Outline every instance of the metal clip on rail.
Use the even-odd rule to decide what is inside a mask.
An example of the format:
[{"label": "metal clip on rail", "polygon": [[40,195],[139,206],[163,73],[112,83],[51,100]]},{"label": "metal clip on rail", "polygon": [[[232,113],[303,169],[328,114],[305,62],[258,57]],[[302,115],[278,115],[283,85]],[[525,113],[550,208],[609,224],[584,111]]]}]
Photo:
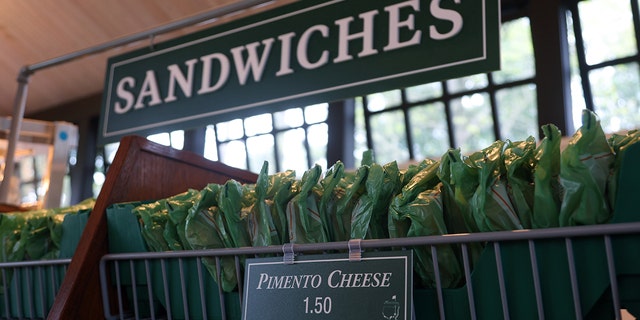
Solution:
[{"label": "metal clip on rail", "polygon": [[282,245],[283,255],[284,253],[283,259],[283,263],[286,264],[292,264],[294,263],[295,255],[293,247],[293,243],[286,243]]},{"label": "metal clip on rail", "polygon": [[349,261],[352,262],[357,262],[361,261],[362,256],[362,252],[361,243],[362,239],[351,239],[353,240],[349,240],[348,244],[349,254]]}]

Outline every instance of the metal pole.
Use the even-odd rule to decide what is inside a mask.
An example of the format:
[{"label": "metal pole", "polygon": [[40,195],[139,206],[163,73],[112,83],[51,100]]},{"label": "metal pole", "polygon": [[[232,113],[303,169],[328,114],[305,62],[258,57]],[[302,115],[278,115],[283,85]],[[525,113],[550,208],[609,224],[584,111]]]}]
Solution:
[{"label": "metal pole", "polygon": [[0,186],[0,203],[6,203],[8,200],[8,196],[10,188],[10,180],[14,172],[15,152],[23,117],[25,110],[29,77],[36,71],[68,62],[78,58],[98,53],[110,49],[119,47],[134,42],[151,38],[156,35],[165,33],[193,25],[226,15],[250,8],[258,5],[274,1],[272,0],[243,0],[236,3],[212,10],[145,31],[132,35],[123,37],[92,47],[23,67],[19,73],[18,78],[18,88],[14,102],[14,110],[12,118],[7,154],[5,160],[4,177]]},{"label": "metal pole", "polygon": [[16,147],[18,142],[26,104],[29,78],[32,73],[32,71],[26,66],[21,69],[17,79],[18,84],[18,88],[14,102],[14,108],[9,136],[7,151],[5,158],[5,165],[3,178],[0,187],[0,203],[8,203],[9,199],[8,199],[10,187],[11,179],[14,173],[15,155]]}]

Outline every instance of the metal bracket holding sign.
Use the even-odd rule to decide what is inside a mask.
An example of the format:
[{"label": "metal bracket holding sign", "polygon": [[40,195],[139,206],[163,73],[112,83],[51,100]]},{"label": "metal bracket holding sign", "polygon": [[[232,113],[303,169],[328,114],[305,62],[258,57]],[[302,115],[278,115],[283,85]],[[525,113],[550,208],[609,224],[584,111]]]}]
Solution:
[{"label": "metal bracket holding sign", "polygon": [[272,112],[288,108],[296,104],[314,104],[499,69],[499,36],[500,14],[499,0],[462,1],[458,0],[330,0],[309,0],[294,3],[210,29],[111,58],[107,68],[99,137],[101,143],[117,141],[121,136],[204,126],[216,121],[224,121],[263,112]]},{"label": "metal bracket holding sign", "polygon": [[[346,254],[299,255],[293,263],[281,257],[247,259],[246,264],[242,319],[303,319],[315,316],[324,319],[360,319],[365,320],[382,319],[405,320],[412,319],[413,269],[412,250],[362,253],[359,262],[351,259],[353,252]],[[356,243],[354,249],[359,249]]]}]

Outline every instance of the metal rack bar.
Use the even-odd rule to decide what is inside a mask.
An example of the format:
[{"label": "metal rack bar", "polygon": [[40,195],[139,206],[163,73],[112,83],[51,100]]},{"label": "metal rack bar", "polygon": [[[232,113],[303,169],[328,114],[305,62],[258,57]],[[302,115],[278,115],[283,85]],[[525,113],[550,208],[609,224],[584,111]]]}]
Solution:
[{"label": "metal rack bar", "polygon": [[506,286],[504,276],[503,265],[501,253],[501,247],[499,242],[494,242],[493,244],[494,248],[498,280],[500,291],[500,298],[502,302],[503,319],[507,320],[510,319],[509,314],[508,303],[506,291]]},{"label": "metal rack bar", "polygon": [[567,257],[568,261],[570,281],[571,285],[572,292],[576,319],[583,319],[580,301],[580,297],[577,278],[575,262],[573,247],[572,239],[568,237],[565,240]]},{"label": "metal rack bar", "polygon": [[533,278],[534,288],[536,298],[536,302],[538,315],[538,319],[544,320],[544,310],[542,296],[542,291],[540,283],[540,279],[537,259],[535,247],[535,244],[533,240],[529,240],[529,248],[532,270],[532,274]]},{"label": "metal rack bar", "polygon": [[615,317],[617,320],[621,319],[621,315],[620,310],[621,308],[620,303],[620,299],[618,290],[617,277],[615,266],[615,263],[613,255],[613,249],[611,241],[611,237],[609,235],[605,235],[604,238],[605,248],[607,260],[607,264],[609,275],[609,279],[610,283]]}]

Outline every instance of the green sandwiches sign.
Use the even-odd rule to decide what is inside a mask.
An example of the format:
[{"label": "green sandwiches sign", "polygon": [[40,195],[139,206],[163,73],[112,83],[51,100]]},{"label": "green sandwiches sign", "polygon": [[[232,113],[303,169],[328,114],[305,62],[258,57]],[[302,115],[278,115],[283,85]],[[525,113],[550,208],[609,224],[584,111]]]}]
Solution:
[{"label": "green sandwiches sign", "polygon": [[383,252],[363,254],[359,261],[350,261],[347,254],[329,254],[301,256],[292,264],[285,263],[282,258],[268,258],[248,259],[246,264],[242,319],[275,319],[279,320],[296,319],[341,319],[364,320],[379,319],[408,320],[412,319],[412,295],[413,291],[412,270],[412,251]]},{"label": "green sandwiches sign", "polygon": [[112,58],[108,61],[99,136],[102,143],[113,142],[128,134],[146,134],[162,131],[190,128],[264,112],[271,112],[295,106],[324,102],[499,69],[499,33],[500,15],[499,0],[335,0],[329,1],[305,0],[249,17]]}]

